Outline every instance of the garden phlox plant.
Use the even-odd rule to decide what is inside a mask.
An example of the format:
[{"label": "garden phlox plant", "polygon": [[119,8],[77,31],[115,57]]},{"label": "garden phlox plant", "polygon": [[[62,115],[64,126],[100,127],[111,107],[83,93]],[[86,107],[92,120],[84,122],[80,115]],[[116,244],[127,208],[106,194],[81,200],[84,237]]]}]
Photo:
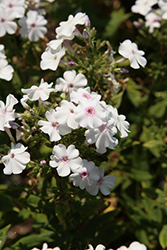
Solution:
[{"label": "garden phlox plant", "polygon": [[[53,86],[53,82],[49,84],[42,78],[39,86],[32,85],[29,89],[21,89],[24,94],[21,100],[23,107],[28,108],[31,115],[36,115],[35,110],[29,108],[28,101],[39,101],[39,105],[45,105],[46,108],[48,104],[43,104],[48,100],[51,93],[60,93],[64,100],[61,100],[57,106],[46,111],[45,116],[41,119],[36,116],[38,129],[43,133],[48,135],[51,142],[55,143],[72,132],[72,130],[82,129],[86,130],[84,134],[87,145],[95,144],[96,151],[101,154],[105,153],[107,148],[114,149],[118,143],[118,139],[114,136],[117,132],[117,128],[120,132],[120,137],[124,137],[128,136],[128,128],[130,124],[125,119],[127,118],[123,115],[118,115],[118,111],[110,105],[107,105],[105,101],[101,101],[102,96],[95,92],[91,92],[90,86],[83,88],[89,83],[85,75],[74,70],[66,70],[63,75],[64,78],[57,78],[55,88],[50,88]],[[79,150],[72,143],[67,147],[61,143],[54,145],[49,163],[50,167],[56,169],[57,173],[60,177],[64,177],[69,176],[69,180],[73,182],[73,185],[82,189],[86,189],[91,195],[97,195],[100,189],[103,195],[110,195],[110,189],[114,187],[117,179],[112,175],[104,176],[104,167],[98,168],[94,163],[81,158]],[[49,42],[45,51],[42,55],[41,68],[43,71],[47,67],[54,71],[58,67],[60,59],[65,53],[65,48],[62,47],[62,43],[68,38],[72,39],[79,34],[79,29],[77,32],[77,25],[83,25],[87,22],[87,17],[85,13],[78,13],[73,17],[71,14],[66,22],[61,22],[55,30],[57,39]],[[47,30],[42,28],[40,32],[40,24],[45,26],[46,22],[42,16],[38,16],[37,11],[28,11],[26,16],[19,20],[19,24],[23,27],[19,30],[24,37],[28,36],[30,41],[36,41],[45,34],[41,31]],[[1,106],[3,117],[1,124],[1,130],[5,130],[5,126],[11,128],[9,123],[15,120],[13,105],[17,103],[16,99],[11,95],[7,98],[7,104],[6,108],[1,100]],[[19,172],[18,168],[18,163],[9,151],[8,155],[3,157],[14,159],[10,163],[10,171],[4,171],[4,173],[21,173],[29,161],[27,157],[26,162]],[[16,131],[17,139],[24,137],[24,130],[27,134],[32,130],[25,127],[27,126],[24,122],[22,127],[16,126]],[[127,58],[131,51],[124,46]],[[137,65],[136,56],[132,63],[133,67]],[[0,53],[4,58],[3,46]],[[9,107],[8,101],[10,96],[11,102]],[[8,161],[3,160],[2,162],[7,165]],[[82,34],[81,39],[87,39]],[[66,44],[66,49],[72,49]],[[137,58],[140,64],[142,59]],[[137,48],[133,45],[136,50],[135,53],[137,53]],[[14,143],[11,150],[14,150]],[[119,52],[123,50],[119,47]],[[37,27],[36,31],[33,29]]]},{"label": "garden phlox plant", "polygon": [[[7,175],[16,174],[20,174],[26,169],[27,176],[32,174],[39,178],[43,170],[51,177],[54,177],[58,184],[57,189],[59,189],[59,182],[67,181],[74,194],[77,187],[93,196],[101,195],[108,196],[116,184],[116,178],[114,174],[105,175],[105,169],[103,164],[100,165],[96,164],[96,157],[109,152],[109,150],[114,150],[119,143],[119,138],[126,138],[130,132],[130,123],[126,120],[126,116],[118,112],[117,108],[111,105],[111,101],[104,97],[108,89],[113,94],[117,92],[119,88],[119,83],[115,77],[118,71],[122,75],[123,69],[119,67],[119,60],[115,61],[114,57],[114,53],[109,43],[105,43],[109,48],[102,54],[101,58],[106,63],[107,73],[104,73],[104,69],[100,71],[100,75],[104,82],[99,86],[90,79],[89,71],[94,67],[90,64],[87,71],[79,65],[80,55],[75,59],[76,54],[80,51],[72,42],[76,37],[86,44],[91,40],[91,35],[90,22],[86,13],[78,12],[75,16],[69,15],[67,21],[61,21],[55,31],[55,39],[47,42],[45,50],[41,52],[40,70],[52,70],[54,74],[58,67],[67,68],[63,73],[63,76],[57,76],[55,83],[55,87],[53,82],[49,83],[43,77],[38,85],[28,83],[29,87],[25,88],[21,88],[23,95],[20,102],[25,110],[21,113],[15,113],[14,105],[18,104],[18,100],[10,93],[6,98],[6,104],[0,100],[0,131],[6,131],[12,141],[10,149],[4,149],[5,153],[1,155],[1,160],[4,165],[3,173]],[[19,29],[18,35],[23,39],[27,40],[29,44],[37,42],[44,37],[47,31],[47,21],[42,14],[35,9],[38,4],[40,5],[40,1],[32,1],[31,4],[22,0],[18,1],[6,1],[1,0],[0,6],[0,37],[4,36],[6,33],[13,34]],[[118,50],[119,54],[123,56],[120,60],[129,60],[132,68],[137,69],[146,65],[147,61],[143,56],[145,52],[138,49],[137,44],[127,39],[120,44]],[[5,53],[4,47],[1,43],[0,48],[0,78],[8,81],[12,79],[14,70],[12,66],[8,64]],[[119,250],[127,249],[132,250],[146,250],[142,244],[136,242],[131,244],[128,248],[121,246]],[[47,148],[49,156],[47,159],[42,158],[41,147]],[[40,159],[33,154],[34,147],[38,147]],[[50,250],[47,243],[43,243],[42,250]],[[99,244],[95,249],[100,250],[106,249],[104,245]],[[147,11],[148,14],[154,2],[148,6]],[[93,250],[93,246],[89,244],[89,250]],[[52,249],[55,250],[60,250],[59,246]],[[87,159],[87,156],[92,157],[92,161]],[[93,39],[88,46],[92,47]],[[31,250],[39,250],[36,247]],[[16,140],[13,135],[15,131]],[[54,0],[47,0],[51,3]],[[13,10],[13,14],[9,14]]]}]

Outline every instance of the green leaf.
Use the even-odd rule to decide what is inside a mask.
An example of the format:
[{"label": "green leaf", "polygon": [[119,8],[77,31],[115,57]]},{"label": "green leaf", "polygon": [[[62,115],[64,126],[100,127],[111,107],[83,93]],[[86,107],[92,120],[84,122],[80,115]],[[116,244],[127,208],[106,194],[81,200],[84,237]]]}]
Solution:
[{"label": "green leaf", "polygon": [[52,231],[44,230],[45,231],[38,235],[30,235],[23,237],[19,240],[13,245],[9,248],[5,248],[4,250],[22,250],[20,249],[28,250],[35,246],[35,247],[39,245],[41,246],[44,242],[50,242],[51,237],[53,236],[53,232]]},{"label": "green leaf", "polygon": [[128,173],[127,173],[131,178],[136,180],[139,181],[144,181],[152,179],[153,177],[149,172],[145,171],[138,169],[140,170],[136,169],[130,169],[132,170]]},{"label": "green leaf", "polygon": [[103,35],[105,36],[103,37],[110,37],[114,36],[115,32],[119,29],[118,28],[123,21],[129,18],[131,14],[130,13],[126,14],[125,13],[124,9],[122,8],[118,9],[120,10],[116,10],[112,12],[110,21],[108,23],[105,29],[105,31]]},{"label": "green leaf", "polygon": [[121,93],[115,94],[112,98],[112,102],[114,102],[114,105],[112,105],[116,108],[119,108],[121,104],[123,95],[123,91],[119,92]]},{"label": "green leaf", "polygon": [[40,197],[33,195],[29,195],[27,199],[26,200],[27,203],[34,207],[37,207],[39,202],[41,199]]},{"label": "green leaf", "polygon": [[11,225],[10,224],[0,230],[0,243],[1,241],[0,245],[0,249],[2,249],[2,248],[5,243],[7,235],[8,229],[9,229]]},{"label": "green leaf", "polygon": [[141,92],[136,88],[138,87],[136,83],[131,79],[129,78],[128,84],[126,89],[127,91],[128,96],[130,100],[133,104],[136,108],[137,107],[143,102],[143,97],[142,99]]},{"label": "green leaf", "polygon": [[159,239],[160,244],[164,250],[167,246],[167,225],[164,225],[161,231],[160,230]]},{"label": "green leaf", "polygon": [[149,112],[152,116],[153,115],[158,118],[162,117],[165,113],[166,109],[167,103],[166,99],[162,101],[157,103],[149,108]]}]

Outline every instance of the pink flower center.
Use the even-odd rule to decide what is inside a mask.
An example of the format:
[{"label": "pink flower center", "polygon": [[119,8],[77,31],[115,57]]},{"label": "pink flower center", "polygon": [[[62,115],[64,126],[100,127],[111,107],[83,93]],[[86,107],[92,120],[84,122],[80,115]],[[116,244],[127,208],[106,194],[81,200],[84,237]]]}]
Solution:
[{"label": "pink flower center", "polygon": [[103,184],[104,179],[101,177],[96,183],[96,185],[100,185],[99,186]]},{"label": "pink flower center", "polygon": [[3,19],[2,17],[0,20],[1,23],[4,23],[5,21],[4,17]]},{"label": "pink flower center", "polygon": [[12,8],[15,6],[11,3],[10,2],[7,6],[7,7]]},{"label": "pink flower center", "polygon": [[85,109],[85,111],[86,115],[90,116],[94,116],[96,112],[94,108],[95,107],[90,107],[92,106],[88,107]]},{"label": "pink flower center", "polygon": [[66,164],[70,161],[68,157],[69,156],[62,156],[62,157],[61,161],[65,164]]},{"label": "pink flower center", "polygon": [[5,107],[2,111],[2,115],[4,118],[7,111],[7,108]]},{"label": "pink flower center", "polygon": [[36,25],[37,24],[33,23],[31,25],[32,28],[36,27]]},{"label": "pink flower center", "polygon": [[84,179],[88,178],[89,174],[87,170],[85,170],[80,173],[80,177]]},{"label": "pink flower center", "polygon": [[11,158],[15,158],[13,157],[15,156],[13,152],[10,156]]},{"label": "pink flower center", "polygon": [[91,99],[91,96],[89,94],[85,93],[83,93],[82,96],[83,97],[87,99]]},{"label": "pink flower center", "polygon": [[59,123],[57,122],[52,122],[51,125],[54,129],[57,129],[59,127]]},{"label": "pink flower center", "polygon": [[69,85],[69,88],[73,88],[74,86],[71,82]]},{"label": "pink flower center", "polygon": [[100,132],[102,133],[106,133],[108,131],[107,126],[107,124],[102,124],[99,128]]},{"label": "pink flower center", "polygon": [[43,90],[43,87],[38,87],[37,89],[39,90]]},{"label": "pink flower center", "polygon": [[70,109],[70,113],[74,113],[74,110],[72,109]]}]

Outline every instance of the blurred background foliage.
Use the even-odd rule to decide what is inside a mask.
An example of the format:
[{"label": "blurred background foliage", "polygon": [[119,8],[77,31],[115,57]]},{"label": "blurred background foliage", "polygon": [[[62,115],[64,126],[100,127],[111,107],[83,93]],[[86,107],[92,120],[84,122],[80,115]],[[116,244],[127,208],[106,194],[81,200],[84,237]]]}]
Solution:
[{"label": "blurred background foliage", "polygon": [[[84,249],[88,243],[95,246],[100,243],[107,247],[116,248],[122,245],[128,246],[134,239],[144,244],[151,250],[167,249],[167,114],[167,30],[166,21],[150,35],[142,22],[142,29],[137,29],[132,23],[140,17],[129,10],[135,1],[105,0],[56,0],[53,4],[48,4],[46,17],[49,21],[46,41],[34,43],[20,40],[19,36],[4,36],[0,41],[5,44],[7,57],[15,69],[14,77],[10,83],[0,80],[0,99],[5,101],[6,96],[10,93],[14,94],[19,100],[22,96],[21,87],[27,88],[36,83],[43,77],[49,82],[53,81],[64,72],[60,69],[55,72],[46,71],[42,72],[39,67],[40,55],[48,41],[55,38],[54,30],[60,21],[65,20],[69,14],[74,14],[79,11],[86,12],[90,18],[91,26],[96,28],[98,38],[108,40],[116,52],[119,44],[128,38],[137,43],[140,49],[144,50],[148,63],[144,69],[135,70],[125,66],[129,71],[126,75],[129,81],[123,82],[119,93],[111,97],[112,104],[118,108],[120,114],[125,114],[131,125],[129,136],[119,140],[119,144],[113,152],[108,150],[105,156],[108,160],[100,159],[101,165],[105,167],[106,174],[114,174],[117,178],[116,186],[108,197],[99,196],[93,197],[86,192],[75,188],[68,182],[68,178],[63,178],[60,183],[56,172],[44,168],[40,171],[37,165],[34,171],[37,177],[36,179],[33,174],[33,170],[27,175],[28,171],[18,176],[4,176],[2,163],[0,170],[0,232],[1,248],[5,250],[28,250],[35,246],[41,248],[42,243],[47,242],[51,248],[57,245],[62,249]],[[0,152],[5,155],[9,148],[9,140],[4,132],[0,132]],[[51,150],[45,148],[40,152],[46,156],[50,154]],[[119,58],[117,53],[114,58]]]}]

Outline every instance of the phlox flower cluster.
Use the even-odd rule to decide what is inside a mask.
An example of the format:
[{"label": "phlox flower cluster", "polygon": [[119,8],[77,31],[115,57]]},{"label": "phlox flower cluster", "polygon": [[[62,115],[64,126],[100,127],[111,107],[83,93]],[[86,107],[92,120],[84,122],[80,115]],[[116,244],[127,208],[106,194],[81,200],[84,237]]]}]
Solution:
[{"label": "phlox flower cluster", "polygon": [[[122,246],[116,249],[119,250],[147,250],[147,247],[143,244],[140,243],[136,241],[132,242],[129,246],[130,247]],[[92,248],[94,247],[90,244],[87,246],[89,247],[84,250],[107,250],[106,247],[104,245],[100,244],[97,245],[96,248]],[[42,250],[62,250],[58,247],[52,248],[48,248],[47,242],[46,244],[45,242],[42,247]],[[30,249],[33,250],[41,250],[39,249],[35,247],[36,248]],[[107,249],[110,250],[114,250],[110,248],[111,249]]]},{"label": "phlox flower cluster", "polygon": [[74,16],[73,15],[69,15],[68,19],[69,20],[60,22],[58,27],[55,29],[56,35],[56,39],[50,41],[47,45],[47,46],[46,50],[42,53],[41,58],[42,59],[40,65],[42,70],[50,69],[52,70],[56,70],[59,64],[61,59],[65,54],[65,49],[63,46],[64,43],[68,49],[69,47],[73,53],[73,51],[68,42],[68,40],[72,40],[75,36],[79,36],[81,35],[76,26],[79,25],[83,25],[87,22],[87,17],[85,13],[79,12]]},{"label": "phlox flower cluster", "polygon": [[154,32],[154,28],[160,28],[162,19],[167,19],[167,2],[162,0],[136,0],[135,4],[131,7],[131,11],[135,13],[138,13],[144,16],[145,18],[145,26],[148,27],[149,34]]},{"label": "phlox flower cluster", "polygon": [[[83,190],[84,189],[92,195],[97,195],[100,190],[103,195],[109,195],[111,189],[115,186],[116,180],[115,176],[111,175],[104,176],[104,167],[98,168],[93,161],[89,161],[81,158],[79,150],[70,142],[68,146],[58,142],[74,130],[80,130],[84,131],[85,145],[89,151],[89,147],[95,147],[97,153],[102,154],[106,153],[108,148],[113,150],[118,144],[117,131],[121,138],[127,137],[129,132],[129,123],[124,115],[118,114],[118,110],[105,102],[100,94],[93,92],[88,85],[88,81],[85,75],[74,70],[68,70],[64,72],[63,77],[58,77],[56,81],[55,87],[53,87],[53,82],[49,84],[41,78],[39,86],[33,85],[27,89],[21,89],[24,95],[20,101],[24,108],[28,109],[30,114],[36,116],[37,121],[35,126],[37,130],[51,141],[53,145],[53,149],[49,164],[51,168],[55,168],[59,177],[69,177],[70,182],[75,186]],[[77,30],[77,25],[89,25],[87,14],[79,12],[74,16],[70,15],[67,21],[60,23],[56,30],[56,39],[49,42],[45,51],[42,55],[41,69],[47,69],[56,70],[59,64],[61,59],[65,54],[64,44],[72,53],[72,49],[66,41],[71,40],[76,36],[81,36],[86,40],[85,31],[83,35]],[[36,41],[44,36],[46,29],[44,26],[47,22],[41,14],[40,16],[36,10],[28,10],[26,16],[15,15],[15,18],[21,17],[18,22],[21,27],[20,32],[23,37],[28,37],[30,41]],[[0,110],[2,118],[0,122],[0,130],[6,130],[11,139],[10,128],[16,128],[16,139],[19,140],[24,136],[24,131],[29,134],[30,130],[23,122],[22,126],[16,126],[15,119],[21,115],[15,113],[13,107],[18,101],[13,95],[9,95],[6,100],[6,105],[0,100]],[[26,148],[20,142],[15,145],[13,143],[7,155],[2,157],[2,161],[5,165],[4,174],[15,174],[20,173],[25,169],[26,165],[30,160],[29,152],[25,152]],[[131,49],[128,47],[131,42],[129,39],[128,46],[124,43],[120,44],[119,53],[129,59],[132,67],[138,68],[138,63],[144,67],[147,60],[142,58],[143,52],[137,50],[137,46],[133,44]],[[60,92],[62,99],[54,109],[53,106],[44,113],[42,117],[38,117],[33,109],[28,106],[27,102],[31,102],[38,101],[40,105],[47,107],[48,103],[45,101],[49,99],[51,93]],[[17,6],[17,13],[24,13],[23,9],[19,5],[27,9],[25,2],[20,0]],[[3,44],[0,48],[0,56],[2,60],[6,60]],[[19,162],[17,155],[21,152],[26,157],[24,163],[21,157]],[[40,166],[45,166],[47,162],[40,161]],[[110,57],[109,61],[115,60]],[[112,47],[107,49],[111,51]]]},{"label": "phlox flower cluster", "polygon": [[[41,38],[43,38],[47,31],[47,28],[44,26],[47,24],[47,20],[45,19],[43,15],[38,13],[38,9],[33,8],[33,11],[30,5],[24,0],[1,0],[0,3],[0,37],[3,37],[6,33],[10,34],[14,34],[16,32],[17,28],[17,23],[15,19],[19,19],[18,23],[20,27],[20,31],[19,29],[20,34],[23,38],[27,38],[31,41],[37,41]],[[24,16],[26,10],[27,12],[26,16]],[[31,1],[31,4],[33,4],[33,1]],[[36,1],[34,1],[35,5]],[[47,1],[50,2],[52,1]]]}]

